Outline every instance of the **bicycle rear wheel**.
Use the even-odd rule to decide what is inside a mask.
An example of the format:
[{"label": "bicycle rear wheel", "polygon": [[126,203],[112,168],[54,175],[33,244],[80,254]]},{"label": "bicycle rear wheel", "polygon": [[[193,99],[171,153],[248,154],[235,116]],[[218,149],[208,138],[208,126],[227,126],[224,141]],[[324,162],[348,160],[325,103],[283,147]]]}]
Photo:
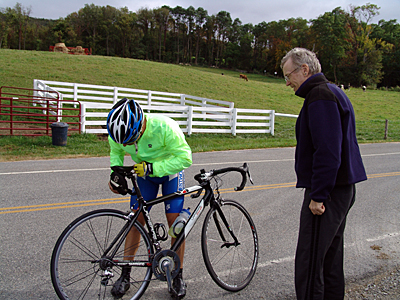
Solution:
[{"label": "bicycle rear wheel", "polygon": [[[226,290],[235,292],[243,289],[250,283],[255,273],[258,260],[258,239],[255,226],[249,214],[244,207],[235,201],[231,200],[222,200],[220,208],[223,216],[227,219],[228,226],[225,225],[217,208],[211,208],[206,215],[202,231],[202,251],[205,264],[209,273],[214,281],[221,287]],[[229,231],[229,227],[237,239],[238,243],[235,243],[234,239]]]},{"label": "bicycle rear wheel", "polygon": [[[128,262],[124,260],[124,241],[119,249],[115,249],[116,253],[113,257],[104,257],[104,253],[119,233],[128,222],[127,213],[110,209],[104,209],[87,213],[76,219],[63,231],[54,248],[51,261],[51,277],[54,288],[60,299],[114,299],[110,292],[115,281],[119,278],[123,264]],[[132,265],[130,281],[130,288],[124,299],[139,299],[146,289],[152,276],[151,263],[150,259],[154,253],[148,234],[140,223],[136,222],[134,226],[141,236],[139,245],[135,245],[137,252],[132,262],[137,263],[137,267]]]}]

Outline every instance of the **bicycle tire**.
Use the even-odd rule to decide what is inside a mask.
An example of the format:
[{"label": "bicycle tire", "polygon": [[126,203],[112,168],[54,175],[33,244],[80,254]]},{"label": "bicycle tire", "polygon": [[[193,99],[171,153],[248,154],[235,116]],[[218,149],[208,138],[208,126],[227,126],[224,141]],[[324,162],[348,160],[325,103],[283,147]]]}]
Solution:
[{"label": "bicycle tire", "polygon": [[[251,281],[256,271],[258,260],[258,238],[256,229],[252,218],[243,206],[233,200],[222,200],[220,207],[227,220],[229,225],[240,244],[235,246],[234,241],[226,226],[222,221],[217,208],[211,208],[208,212],[203,223],[202,234],[202,252],[204,261],[207,269],[214,282],[224,289],[232,292],[236,292],[245,288]],[[232,244],[227,247],[227,242]]]},{"label": "bicycle tire", "polygon": [[[103,209],[87,213],[79,217],[70,224],[59,237],[53,250],[51,262],[51,277],[53,286],[59,298],[63,300],[88,299],[114,299],[110,292],[114,283],[120,277],[122,267],[117,264],[123,261],[124,241],[113,258],[101,261],[108,266],[107,271],[101,268],[100,263],[103,254],[118,233],[128,221],[127,214],[117,210],[109,209]],[[151,260],[154,253],[148,234],[140,223],[135,222],[134,226],[141,235],[140,243],[133,262],[141,261],[146,263],[146,267],[138,267],[132,266],[130,281],[130,288],[123,299],[139,299],[143,294],[148,286],[152,275]],[[107,276],[107,272],[111,272],[113,276]]]}]

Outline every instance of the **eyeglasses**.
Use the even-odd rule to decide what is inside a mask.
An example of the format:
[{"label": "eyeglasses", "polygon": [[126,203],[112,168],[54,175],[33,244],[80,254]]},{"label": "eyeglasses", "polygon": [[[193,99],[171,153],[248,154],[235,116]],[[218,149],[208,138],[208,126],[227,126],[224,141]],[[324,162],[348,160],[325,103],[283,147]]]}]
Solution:
[{"label": "eyeglasses", "polygon": [[300,66],[298,67],[291,72],[289,74],[284,76],[284,78],[286,82],[290,81],[290,78],[289,78],[291,74],[295,72],[296,71],[301,68]]}]

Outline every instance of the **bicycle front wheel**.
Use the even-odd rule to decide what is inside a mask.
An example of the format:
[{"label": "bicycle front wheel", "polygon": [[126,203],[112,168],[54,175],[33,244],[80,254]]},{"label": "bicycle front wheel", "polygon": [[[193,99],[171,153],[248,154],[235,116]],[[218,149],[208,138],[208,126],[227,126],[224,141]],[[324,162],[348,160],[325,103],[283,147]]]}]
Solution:
[{"label": "bicycle front wheel", "polygon": [[[235,201],[231,200],[222,200],[219,208],[211,208],[206,215],[202,231],[202,251],[205,264],[209,273],[214,281],[221,287],[226,290],[234,292],[240,291],[248,285],[252,279],[255,273],[258,260],[258,239],[256,229],[252,219],[244,207]],[[227,224],[222,220],[226,218]]]},{"label": "bicycle front wheel", "polygon": [[[51,277],[54,288],[60,299],[114,299],[110,292],[115,282],[120,276],[122,267],[129,262],[132,266],[130,278],[130,287],[124,299],[139,299],[146,289],[152,276],[151,263],[150,259],[154,252],[148,235],[141,224],[136,222],[132,230],[136,229],[140,236],[140,243],[132,246],[136,249],[136,255],[128,260],[124,260],[124,241],[117,250],[115,241],[120,232],[126,227],[129,221],[127,214],[117,210],[104,209],[87,213],[76,219],[63,231],[54,248],[51,261]],[[111,244],[115,244],[109,252],[105,253]]]}]

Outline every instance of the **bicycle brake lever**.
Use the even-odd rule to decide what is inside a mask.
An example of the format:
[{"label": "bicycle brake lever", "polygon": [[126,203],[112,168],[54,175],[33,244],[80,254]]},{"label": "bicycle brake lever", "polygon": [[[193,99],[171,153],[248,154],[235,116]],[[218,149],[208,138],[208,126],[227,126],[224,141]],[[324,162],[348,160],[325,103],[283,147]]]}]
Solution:
[{"label": "bicycle brake lever", "polygon": [[244,171],[247,173],[249,180],[251,183],[252,184],[254,184],[252,179],[251,176],[249,169],[249,165],[246,163],[244,163],[243,166]]},{"label": "bicycle brake lever", "polygon": [[254,184],[250,174],[249,169],[247,169],[247,173],[249,178],[249,181],[252,183],[250,184]]}]

